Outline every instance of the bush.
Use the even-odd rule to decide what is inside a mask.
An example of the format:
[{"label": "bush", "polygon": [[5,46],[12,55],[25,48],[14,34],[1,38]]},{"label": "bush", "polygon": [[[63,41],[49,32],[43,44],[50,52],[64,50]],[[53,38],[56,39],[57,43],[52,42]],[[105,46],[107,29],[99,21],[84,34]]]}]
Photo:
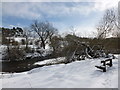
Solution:
[{"label": "bush", "polygon": [[6,54],[1,58],[5,60],[14,61],[23,60],[25,55],[25,51],[24,50],[19,48],[20,47],[13,47],[9,49],[9,50],[10,51],[6,50]]}]

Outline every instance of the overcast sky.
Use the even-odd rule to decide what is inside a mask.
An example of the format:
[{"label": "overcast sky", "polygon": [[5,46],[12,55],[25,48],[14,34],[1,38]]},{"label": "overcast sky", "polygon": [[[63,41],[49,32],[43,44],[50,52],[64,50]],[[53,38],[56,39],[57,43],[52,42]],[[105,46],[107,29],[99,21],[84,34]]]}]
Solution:
[{"label": "overcast sky", "polygon": [[38,2],[38,0],[34,0],[37,2],[33,2],[33,0],[25,0],[22,2],[19,1],[21,0],[17,0],[20,2],[12,2],[12,0],[4,0],[6,1],[2,2],[2,7],[0,4],[0,8],[2,8],[2,24],[3,27],[7,27],[11,28],[15,26],[24,27],[30,26],[30,25],[33,21],[37,19],[38,20],[44,21],[46,20],[52,23],[61,33],[65,32],[69,32],[69,28],[72,26],[75,27],[77,34],[81,35],[82,36],[89,36],[93,34],[96,30],[95,27],[103,15],[105,10],[113,7],[117,7],[118,3],[118,0],[103,0],[105,1],[99,0],[101,1],[96,0],[82,1],[77,0],[72,0],[72,2],[68,2],[67,0],[63,2],[51,2],[47,0],[47,2],[43,2],[40,0],[41,2]]}]

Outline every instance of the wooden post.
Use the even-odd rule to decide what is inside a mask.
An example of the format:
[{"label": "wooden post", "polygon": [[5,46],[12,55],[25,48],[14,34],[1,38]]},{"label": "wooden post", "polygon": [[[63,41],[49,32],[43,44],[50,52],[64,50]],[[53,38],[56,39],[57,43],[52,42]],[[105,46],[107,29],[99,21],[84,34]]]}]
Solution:
[{"label": "wooden post", "polygon": [[112,59],[108,59],[104,61],[108,62],[106,61],[110,62],[105,65],[107,65],[111,67],[112,67]]},{"label": "wooden post", "polygon": [[104,69],[103,67],[103,72],[106,72],[106,65]]},{"label": "wooden post", "polygon": [[107,66],[106,65],[105,61],[101,61],[102,64],[103,62],[103,66]]},{"label": "wooden post", "polygon": [[112,65],[112,59],[110,59],[110,68]]}]

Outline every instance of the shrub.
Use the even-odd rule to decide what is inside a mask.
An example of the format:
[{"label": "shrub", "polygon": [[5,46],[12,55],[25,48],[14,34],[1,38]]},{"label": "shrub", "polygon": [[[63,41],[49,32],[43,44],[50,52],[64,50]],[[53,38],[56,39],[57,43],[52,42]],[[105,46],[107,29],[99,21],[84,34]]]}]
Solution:
[{"label": "shrub", "polygon": [[14,61],[23,60],[25,55],[25,51],[24,50],[19,48],[20,47],[13,47],[9,49],[9,50],[10,51],[6,50],[6,54],[1,58],[5,60]]}]

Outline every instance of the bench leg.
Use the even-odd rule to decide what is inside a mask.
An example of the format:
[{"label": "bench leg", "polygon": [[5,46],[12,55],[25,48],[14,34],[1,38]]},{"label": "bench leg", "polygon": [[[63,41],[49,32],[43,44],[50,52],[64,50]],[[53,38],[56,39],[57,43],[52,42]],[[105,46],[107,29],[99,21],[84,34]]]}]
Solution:
[{"label": "bench leg", "polygon": [[103,72],[106,72],[106,68],[105,69],[104,67]]},{"label": "bench leg", "polygon": [[112,58],[110,61],[110,67],[112,67]]}]

